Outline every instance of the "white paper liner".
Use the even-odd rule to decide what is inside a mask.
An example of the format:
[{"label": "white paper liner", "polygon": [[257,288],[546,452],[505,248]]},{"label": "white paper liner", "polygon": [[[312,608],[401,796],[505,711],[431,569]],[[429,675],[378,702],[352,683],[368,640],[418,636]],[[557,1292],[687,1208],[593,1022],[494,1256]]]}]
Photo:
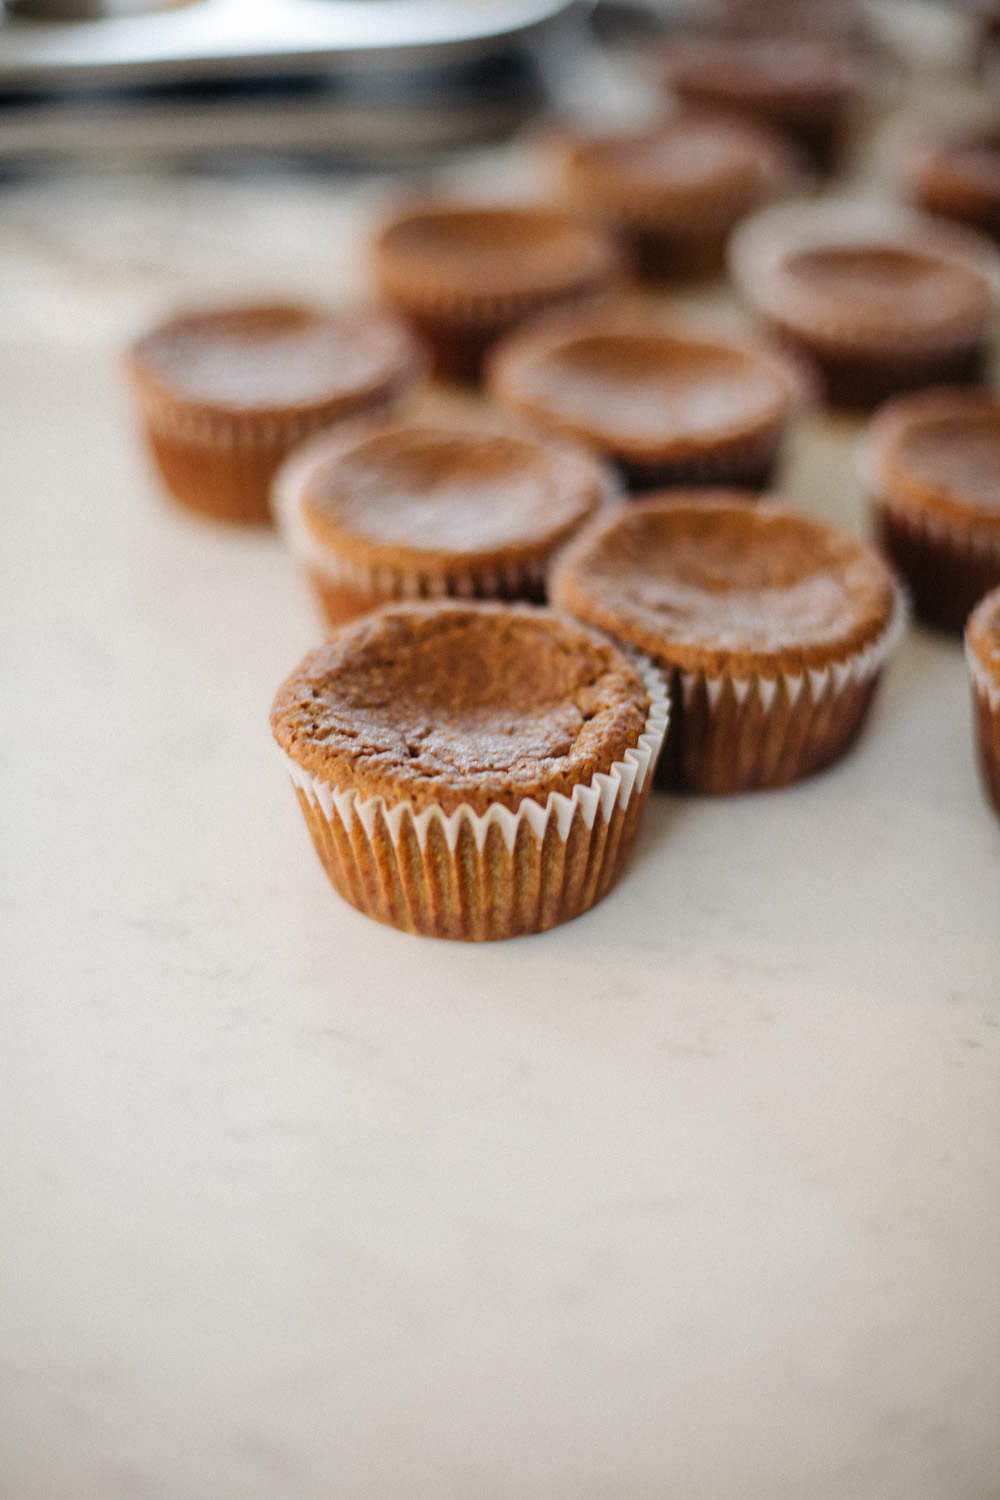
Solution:
[{"label": "white paper liner", "polygon": [[[458,558],[447,570],[402,572],[390,567],[360,563],[339,553],[318,539],[303,513],[306,482],[317,465],[353,439],[359,429],[355,425],[349,438],[324,433],[292,455],[277,473],[273,489],[273,509],[277,524],[290,549],[305,569],[332,585],[347,588],[374,602],[410,598],[461,597],[520,598],[541,596],[551,553],[567,541],[564,537],[540,555],[514,560],[500,566],[460,566]],[[610,468],[602,475],[603,489],[598,508],[618,503],[625,493]],[[560,446],[546,438],[547,446]]]},{"label": "white paper liner", "polygon": [[762,707],[766,714],[773,704],[779,685],[783,685],[788,705],[795,704],[807,686],[814,706],[830,693],[837,695],[852,685],[860,685],[876,676],[902,636],[909,619],[909,603],[905,590],[895,585],[892,614],[884,632],[866,647],[843,660],[833,662],[822,668],[809,668],[800,673],[777,673],[772,676],[754,674],[746,678],[727,675],[712,677],[701,671],[683,671],[679,673],[685,704],[690,704],[700,682],[704,681],[710,707],[717,705],[726,684],[731,684],[737,703],[744,703],[752,689],[756,689]]},{"label": "white paper liner", "polygon": [[455,851],[463,821],[471,827],[478,851],[483,852],[490,825],[497,824],[509,851],[513,852],[521,823],[526,821],[540,842],[544,839],[550,820],[554,820],[561,841],[567,842],[577,807],[588,830],[593,828],[598,813],[608,823],[617,805],[625,812],[634,793],[638,793],[652,776],[665,736],[669,719],[669,694],[663,674],[648,660],[637,656],[634,660],[650,696],[650,706],[644,728],[635,747],[626,750],[623,759],[612,764],[608,773],[595,773],[590,783],[575,786],[570,796],[552,791],[544,806],[533,799],[523,799],[516,813],[499,803],[491,803],[482,815],[463,803],[449,815],[436,803],[416,813],[408,799],[388,807],[381,794],[364,800],[356,790],[342,790],[313,775],[282,751],[292,781],[331,823],[335,811],[348,832],[356,818],[369,838],[373,837],[376,821],[381,813],[394,845],[399,846],[404,817],[411,819],[422,851],[426,848],[430,824],[439,824],[451,852]]}]

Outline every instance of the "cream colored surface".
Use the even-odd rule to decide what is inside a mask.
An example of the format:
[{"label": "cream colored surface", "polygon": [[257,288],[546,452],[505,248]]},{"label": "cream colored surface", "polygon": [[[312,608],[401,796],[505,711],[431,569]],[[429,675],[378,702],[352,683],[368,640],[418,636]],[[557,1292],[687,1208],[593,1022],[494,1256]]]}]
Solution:
[{"label": "cream colored surface", "polygon": [[[913,629],[894,660],[870,726],[851,758],[810,784],[721,802],[654,799],[630,872],[599,909],[545,936],[482,948],[434,944],[373,925],[335,897],[316,861],[266,723],[272,691],[321,629],[304,586],[277,539],[202,524],[161,499],[122,394],[117,348],[153,315],[236,287],[342,296],[359,287],[362,233],[393,186],[108,179],[8,188],[0,199],[0,596],[3,600],[4,1043],[0,1059],[0,1488],[6,1500],[823,1500],[993,1500],[1000,1483],[1000,829],[974,777],[967,678],[959,644]],[[795,439],[787,490],[813,514],[861,527],[849,422],[810,422]],[[458,169],[470,181],[493,169],[481,160]],[[509,184],[521,169],[509,156],[495,170]]]}]

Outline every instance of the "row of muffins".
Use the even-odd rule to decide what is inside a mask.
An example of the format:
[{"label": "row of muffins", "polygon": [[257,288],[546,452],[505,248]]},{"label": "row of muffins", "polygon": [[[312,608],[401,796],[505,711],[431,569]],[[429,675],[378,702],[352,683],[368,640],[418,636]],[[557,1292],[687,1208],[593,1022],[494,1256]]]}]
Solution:
[{"label": "row of muffins", "polygon": [[[872,550],[771,504],[749,508],[745,496],[674,496],[615,509],[613,472],[564,440],[584,437],[635,486],[716,478],[763,483],[783,431],[808,385],[795,361],[759,340],[708,337],[636,304],[565,312],[515,332],[488,359],[490,389],[546,432],[458,433],[399,423],[371,426],[422,374],[418,346],[383,314],[349,321],[351,358],[337,356],[337,320],[278,307],[228,314],[221,346],[206,318],[159,330],[132,358],[158,374],[192,371],[202,405],[223,385],[230,417],[267,392],[265,443],[231,425],[176,422],[153,441],[165,478],[187,474],[199,448],[231,465],[210,479],[233,494],[266,488],[267,470],[308,431],[365,415],[365,428],[323,436],[290,460],[278,483],[283,524],[312,572],[331,619],[346,619],[388,596],[539,595],[550,552],[583,525],[550,581],[554,602],[644,654],[642,715],[633,700],[628,734],[593,754],[588,725],[606,708],[596,678],[559,675],[570,661],[590,660],[604,637],[577,633],[571,650],[564,622],[497,605],[389,604],[365,624],[348,625],[328,648],[335,656],[294,690],[290,733],[279,694],[275,720],[318,850],[339,889],[364,910],[412,930],[477,938],[536,930],[587,908],[614,880],[634,833],[671,703],[664,776],[670,785],[714,791],[781,785],[830,763],[856,735],[903,615],[890,573]],[[429,545],[427,493],[436,493],[440,546]],[[652,449],[644,432],[665,410],[674,416]],[[246,351],[262,338],[269,351],[261,374]],[[534,661],[551,660],[525,704],[522,679],[536,682]],[[481,794],[474,806],[463,773],[472,769]],[[637,669],[619,655],[613,672],[626,677]],[[422,802],[407,795],[423,777]],[[356,648],[367,665],[353,676]]]}]

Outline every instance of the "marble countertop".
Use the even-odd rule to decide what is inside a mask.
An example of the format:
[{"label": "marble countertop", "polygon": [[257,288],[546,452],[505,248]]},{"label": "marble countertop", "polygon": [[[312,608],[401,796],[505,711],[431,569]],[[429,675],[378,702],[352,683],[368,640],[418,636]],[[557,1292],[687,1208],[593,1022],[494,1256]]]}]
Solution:
[{"label": "marble countertop", "polygon": [[[0,196],[0,453],[4,1042],[0,1064],[0,1492],[9,1500],[798,1500],[994,1500],[1000,1484],[1000,833],[975,778],[966,674],[958,643],[913,628],[892,663],[868,728],[848,760],[785,792],[719,801],[654,798],[630,869],[604,904],[574,923],[536,938],[472,947],[415,939],[370,923],[334,896],[315,858],[268,734],[272,691],[320,631],[310,599],[277,538],[201,524],[163,501],[147,465],[120,379],[120,344],[166,307],[246,289],[348,297],[362,288],[364,234],[399,183],[284,178],[215,180],[144,175],[16,184]],[[863,530],[850,421],[812,418],[793,442],[783,488],[811,512]],[[456,179],[520,181],[516,151],[456,164]]]}]

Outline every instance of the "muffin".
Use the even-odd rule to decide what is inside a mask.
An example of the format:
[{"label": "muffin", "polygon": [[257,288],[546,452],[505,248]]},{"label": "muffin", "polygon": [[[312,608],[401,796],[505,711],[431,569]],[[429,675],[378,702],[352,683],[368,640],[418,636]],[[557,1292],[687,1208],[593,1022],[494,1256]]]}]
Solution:
[{"label": "muffin", "polygon": [[972,684],[975,732],[984,786],[996,810],[1000,815],[1000,590],[995,590],[980,601],[969,619],[965,634],[966,655]]},{"label": "muffin", "polygon": [[1000,241],[1000,128],[987,131],[975,132],[937,147],[923,155],[914,173],[914,189],[921,206],[934,214],[961,222]]},{"label": "muffin", "polygon": [[808,399],[809,385],[799,365],[758,338],[720,333],[710,326],[669,315],[652,306],[634,303],[550,317],[513,334],[493,352],[485,380],[494,400],[556,435],[580,441],[616,466],[629,488],[637,490],[684,484],[729,484],[761,489],[769,483],[786,429]]},{"label": "muffin", "polygon": [[819,171],[829,171],[836,165],[865,83],[864,59],[838,39],[797,35],[706,34],[683,37],[664,43],[656,59],[672,93],[686,105],[747,115],[783,133],[807,153]]},{"label": "muffin", "polygon": [[287,303],[243,306],[173,318],[137,341],[128,354],[128,370],[155,461],[168,491],[186,507],[225,521],[263,523],[270,519],[270,488],[275,472],[290,450],[314,432],[352,415],[385,411],[425,374],[424,356],[406,328],[394,316],[375,310],[331,313]]},{"label": "muffin", "polygon": [[671,726],[661,765],[661,781],[671,788],[702,793],[729,793],[783,786],[822,769],[843,754],[855,738],[867,713],[884,660],[902,624],[902,606],[890,572],[874,548],[767,500],[755,506],[676,493],[644,500],[589,522],[560,556],[549,583],[554,604],[651,658],[666,674],[672,702]]},{"label": "muffin", "polygon": [[442,601],[390,605],[338,629],[303,661],[278,692],[270,719],[320,859],[341,896],[367,915],[412,933],[484,941],[538,932],[581,914],[607,893],[627,859],[648,794],[667,719],[667,700],[661,675],[586,627],[531,606]]},{"label": "muffin", "polygon": [[985,392],[939,389],[895,399],[880,409],[871,422],[859,450],[861,474],[872,501],[880,541],[909,586],[917,612],[926,622],[948,630],[961,631],[974,605],[986,593],[1000,584],[1000,400]]},{"label": "muffin", "polygon": [[556,304],[604,290],[622,276],[623,262],[612,235],[563,211],[539,207],[485,207],[437,205],[406,213],[385,227],[375,243],[375,277],[383,298],[399,310],[433,349],[437,375],[463,381],[478,380],[483,354],[492,341],[529,315]]},{"label": "muffin", "polygon": [[801,178],[795,152],[768,127],[718,114],[690,112],[673,116],[640,133],[591,138],[576,143],[567,153],[564,170],[568,190],[581,210],[599,214],[627,239],[634,263],[650,278],[714,274],[724,269],[725,247],[730,231],[747,213],[794,190]]},{"label": "muffin", "polygon": [[816,363],[825,381],[827,398],[835,405],[867,410],[892,394],[936,383],[974,380],[981,372],[999,262],[994,246],[971,231],[885,203],[840,201],[778,205],[744,220],[730,242],[730,265],[742,294],[773,328]]},{"label": "muffin", "polygon": [[337,624],[390,600],[447,596],[543,600],[545,567],[552,553],[598,506],[618,492],[612,473],[588,454],[565,445],[513,434],[399,422],[380,424],[346,435],[324,434],[288,460],[277,482],[277,508],[286,538],[311,579],[328,622]]}]

